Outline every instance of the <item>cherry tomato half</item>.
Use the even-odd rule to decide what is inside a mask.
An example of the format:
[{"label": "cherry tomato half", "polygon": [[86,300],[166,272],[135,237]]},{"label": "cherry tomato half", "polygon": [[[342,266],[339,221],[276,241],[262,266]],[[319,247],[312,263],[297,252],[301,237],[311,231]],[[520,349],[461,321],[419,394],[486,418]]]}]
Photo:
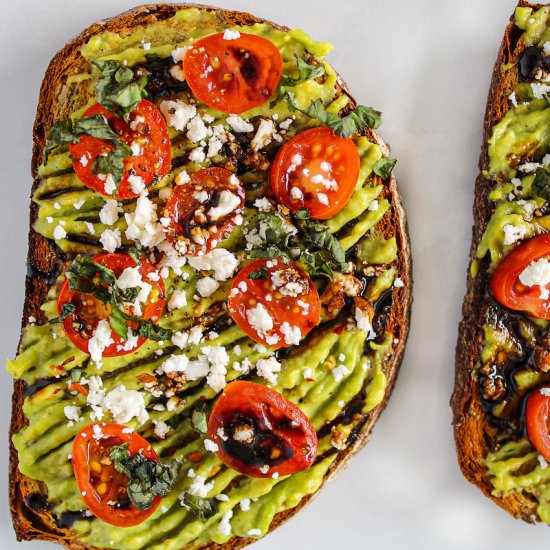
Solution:
[{"label": "cherry tomato half", "polygon": [[224,39],[224,32],[202,38],[193,44],[186,52],[182,67],[186,80],[197,99],[209,106],[226,113],[234,113],[239,114],[266,102],[277,86],[282,73],[283,63],[279,50],[271,41],[256,35],[241,33],[239,38],[231,40]]},{"label": "cherry tomato half", "polygon": [[[61,315],[64,304],[73,304],[76,308],[73,313],[61,322],[68,337],[74,345],[84,352],[89,354],[88,343],[101,319],[108,320],[110,313],[110,306],[89,294],[69,288],[69,281],[66,279],[61,287],[58,299],[58,310]],[[146,301],[141,304],[142,313],[141,317],[145,320],[150,319],[156,322],[162,314],[165,301],[165,288],[162,279],[155,268],[147,261],[141,260],[139,267],[141,278],[153,287]],[[136,268],[136,263],[129,255],[120,253],[102,253],[94,257],[93,261],[104,265],[111,269],[117,277],[127,268]],[[102,353],[103,357],[110,357],[129,354],[138,349],[146,340],[139,336],[133,348],[124,350],[125,341],[115,332],[111,330],[111,337],[113,343],[106,347]],[[134,314],[133,307],[129,306],[128,313]],[[130,321],[127,326],[133,327]]]},{"label": "cherry tomato half", "polygon": [[252,339],[275,349],[296,345],[319,323],[321,307],[319,295],[309,275],[294,262],[286,265],[280,260],[265,260],[259,259],[249,264],[238,273],[232,284],[228,300],[230,314],[240,328]]},{"label": "cherry tomato half", "polygon": [[531,393],[527,399],[525,413],[526,426],[529,438],[532,444],[536,449],[546,460],[550,461],[550,385],[546,385],[538,388]]},{"label": "cherry tomato half", "polygon": [[[532,316],[544,319],[550,319],[550,298],[546,299],[541,298],[541,286],[525,286],[519,279],[521,272],[532,263],[544,258],[550,259],[550,234],[545,234],[530,239],[520,244],[507,255],[497,266],[492,276],[490,286],[495,299],[502,305],[513,310],[523,311]],[[550,284],[547,288],[550,290]]]},{"label": "cherry tomato half", "polygon": [[191,174],[189,183],[175,186],[167,202],[164,213],[165,217],[170,219],[170,224],[165,228],[167,239],[182,253],[194,256],[207,253],[219,243],[226,238],[242,218],[241,214],[244,207],[244,190],[241,183],[233,173],[224,168],[210,167]]},{"label": "cherry tomato half", "polygon": [[[103,115],[111,127],[127,145],[132,146],[139,149],[139,153],[124,160],[124,173],[114,197],[123,199],[137,197],[140,193],[133,190],[129,179],[131,175],[140,177],[144,185],[148,186],[167,175],[171,166],[171,149],[168,131],[165,119],[153,103],[143,99],[134,110],[130,113],[128,122],[97,103],[90,107],[82,116]],[[79,142],[70,145],[70,153],[73,160],[73,167],[78,178],[88,187],[105,196],[112,196],[105,188],[106,181],[93,172],[93,163],[96,157],[114,150],[112,142],[85,135],[80,137]]]},{"label": "cherry tomato half", "polygon": [[155,497],[151,507],[144,510],[138,510],[129,502],[127,492],[128,478],[115,469],[109,458],[110,451],[112,447],[127,443],[130,456],[140,453],[146,458],[158,462],[158,456],[149,443],[139,435],[123,425],[111,423],[89,424],[76,435],[73,443],[72,462],[78,488],[91,512],[99,519],[109,524],[121,527],[128,527],[140,524],[152,515],[161,502],[161,497]]},{"label": "cherry tomato half", "polygon": [[314,462],[317,450],[318,441],[316,432],[310,421],[299,408],[276,391],[262,385],[246,381],[235,381],[226,386],[212,410],[208,425],[208,437],[218,445],[217,457],[227,466],[245,475],[252,477],[270,477],[274,474],[287,475],[309,468]]},{"label": "cherry tomato half", "polygon": [[277,154],[270,171],[270,183],[277,200],[294,211],[304,208],[308,209],[312,217],[318,219],[328,219],[337,213],[348,203],[357,183],[360,166],[360,158],[354,142],[350,138],[338,137],[329,127],[321,126],[301,132],[284,144]]}]

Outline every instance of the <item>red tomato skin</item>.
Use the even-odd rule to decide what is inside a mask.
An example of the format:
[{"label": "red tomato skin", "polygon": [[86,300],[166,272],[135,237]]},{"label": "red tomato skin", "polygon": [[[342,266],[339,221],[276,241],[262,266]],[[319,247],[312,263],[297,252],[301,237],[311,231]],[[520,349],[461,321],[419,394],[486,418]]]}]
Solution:
[{"label": "red tomato skin", "polygon": [[526,287],[519,280],[519,275],[531,262],[536,261],[544,257],[550,257],[550,234],[544,234],[530,239],[521,243],[503,258],[495,269],[491,278],[490,287],[495,299],[503,306],[516,311],[522,311],[529,315],[543,319],[550,320],[550,300],[540,300],[540,290],[538,286]]},{"label": "red tomato skin", "polygon": [[[329,128],[325,126],[319,126],[301,132],[285,143],[278,152],[272,165],[270,173],[270,184],[276,198],[294,212],[300,209],[305,208],[309,210],[312,217],[316,219],[327,219],[335,215],[347,205],[355,189],[360,171],[360,156],[354,143],[351,139],[338,136]],[[338,190],[334,191],[326,189],[320,184],[314,184],[310,179],[317,174],[323,175],[318,166],[324,160],[328,161],[331,155],[337,155],[340,160],[336,160],[341,171],[332,178],[338,183]],[[292,165],[292,160],[298,153],[305,161],[291,172],[287,171]],[[291,187],[297,187],[303,192],[303,198],[292,198],[291,193]],[[304,168],[308,168],[312,173],[308,176],[299,176],[298,185],[293,185],[292,180],[296,183],[296,178]],[[321,204],[318,199],[320,191],[328,197],[328,205]],[[322,146],[326,149],[322,155],[320,150],[315,157],[316,161],[312,160],[312,155],[316,155],[315,150]],[[305,181],[308,189],[303,189]],[[312,164],[311,168],[308,163]]]},{"label": "red tomato skin", "polygon": [[[266,478],[271,477],[275,474],[281,476],[289,475],[309,468],[314,463],[317,451],[318,439],[314,428],[307,416],[295,405],[275,390],[259,384],[247,381],[234,381],[227,386],[218,399],[210,415],[208,426],[208,437],[218,445],[217,457],[227,466],[249,477]],[[274,435],[287,443],[295,451],[291,459],[270,465],[266,471],[260,470],[262,460],[254,464],[249,464],[227,450],[227,440],[231,440],[226,431],[226,442],[220,436],[220,431],[227,429],[227,425],[237,412],[255,419],[268,417]],[[289,428],[290,421],[296,424],[296,428]]]},{"label": "red tomato skin", "polygon": [[[164,216],[170,219],[170,223],[165,229],[167,240],[173,244],[182,253],[192,256],[202,255],[208,253],[227,237],[236,226],[236,218],[242,214],[245,200],[245,191],[240,181],[235,177],[238,183],[233,183],[233,173],[225,168],[217,167],[208,167],[200,170],[192,174],[188,183],[181,185],[176,185],[172,191],[165,207]],[[216,222],[211,222],[210,227],[215,226],[215,233],[210,233],[204,244],[198,244],[192,241],[186,233],[190,226],[190,217],[201,204],[194,199],[195,192],[201,190],[207,190],[212,193],[216,192],[229,191],[240,199],[240,205],[230,213]],[[180,249],[180,238],[184,238],[185,250]]]},{"label": "red tomato skin", "polygon": [[[145,123],[149,129],[147,145],[143,147],[142,155],[125,158],[125,170],[117,192],[114,197],[120,199],[134,198],[140,195],[132,190],[128,178],[131,170],[134,174],[141,177],[146,186],[165,177],[171,169],[171,148],[167,125],[163,116],[153,103],[143,99],[130,114],[132,120],[139,115],[145,118]],[[105,191],[105,182],[92,172],[92,165],[96,157],[103,153],[112,151],[114,147],[111,142],[88,136],[81,136],[77,144],[70,144],[70,153],[73,160],[73,168],[78,178],[87,186],[104,196],[112,196]],[[103,115],[125,143],[130,145],[134,139],[141,137],[139,133],[130,129],[129,124],[123,119],[96,102],[82,116]],[[85,167],[79,160],[87,154],[87,161]]]},{"label": "red tomato skin", "polygon": [[[127,267],[135,267],[136,263],[129,255],[121,253],[100,253],[93,258],[94,262],[101,263],[113,270],[117,276]],[[165,288],[163,280],[159,277],[158,282],[149,281],[153,288],[157,287],[159,291],[159,299],[154,303],[143,303],[143,319],[149,319],[158,320],[161,316],[164,309],[165,299]],[[75,315],[73,314],[62,321],[63,328],[67,336],[75,346],[85,353],[89,353],[87,339],[83,338],[79,332],[74,330],[72,326]],[[116,349],[125,342],[119,335],[112,331],[111,337],[115,342],[103,350],[103,357],[111,357],[129,354],[134,352],[145,343],[146,339],[138,336],[137,345],[131,350],[127,351]],[[66,278],[61,287],[58,298],[58,311],[61,315],[63,303],[71,303],[77,292],[69,288],[69,282]],[[148,262],[142,259],[140,271],[143,277],[150,273],[158,271]]]},{"label": "red tomato skin", "polygon": [[[243,33],[236,40],[225,40],[222,32],[199,39],[187,51],[183,61],[183,71],[190,87],[196,97],[205,104],[227,114],[240,114],[266,102],[276,89],[282,73],[283,63],[279,50],[272,42],[259,36]],[[240,59],[243,50],[248,54],[243,71]],[[212,59],[218,59],[220,63],[210,63]],[[228,81],[226,75],[233,75]]]},{"label": "red tomato skin", "polygon": [[[308,293],[294,298],[287,297],[275,298],[270,301],[266,301],[266,290],[262,288],[265,281],[256,279],[248,279],[249,274],[266,266],[266,260],[259,259],[250,263],[239,272],[233,281],[229,295],[228,304],[230,315],[237,324],[250,338],[275,350],[290,346],[285,343],[282,333],[277,329],[286,321],[301,329],[302,340],[320,321],[321,305],[318,293],[313,282],[307,273],[300,268],[295,262],[291,262],[287,267],[280,259],[275,266],[267,269],[269,277],[272,272],[290,267],[297,270],[308,285]],[[270,332],[279,334],[280,340],[275,344],[270,344],[248,323],[247,312],[249,308],[248,298],[254,299],[257,303],[261,303],[270,313],[279,311],[279,315],[271,315],[274,322],[274,330]],[[307,316],[290,311],[295,308],[297,298],[310,304]],[[247,292],[239,291],[239,284],[244,281],[248,287]]]},{"label": "red tomato skin", "polygon": [[550,396],[541,394],[541,390],[547,390],[550,394],[550,385],[546,385],[538,388],[531,392],[526,401],[525,413],[526,427],[529,439],[537,451],[548,461],[550,461],[550,433],[549,429],[550,411]]},{"label": "red tomato skin", "polygon": [[128,430],[127,426],[111,423],[89,424],[77,434],[73,442],[72,462],[77,484],[86,504],[94,516],[108,524],[120,527],[130,527],[140,524],[153,514],[163,500],[159,497],[155,497],[152,506],[146,510],[139,511],[132,505],[126,509],[117,509],[103,501],[95,490],[90,480],[89,456],[90,446],[94,440],[94,426],[99,426],[103,435],[112,439],[112,446],[129,443],[128,449],[131,456],[137,453],[143,454],[146,458],[158,461],[158,456],[150,444],[136,432],[124,433],[123,430]]}]

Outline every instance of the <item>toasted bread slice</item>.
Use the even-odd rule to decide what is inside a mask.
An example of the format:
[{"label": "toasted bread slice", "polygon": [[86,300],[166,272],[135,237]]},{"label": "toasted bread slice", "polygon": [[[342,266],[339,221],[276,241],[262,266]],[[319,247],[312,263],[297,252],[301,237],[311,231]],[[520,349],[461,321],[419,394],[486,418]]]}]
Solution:
[{"label": "toasted bread slice", "polygon": [[[495,210],[495,202],[490,200],[489,195],[498,182],[486,175],[490,167],[489,144],[493,127],[501,121],[514,102],[509,98],[520,81],[519,60],[526,47],[524,34],[516,25],[514,15],[506,28],[495,65],[488,97],[483,128],[483,142],[479,164],[480,173],[476,179],[473,212],[474,219],[466,295],[463,304],[463,317],[459,327],[459,333],[456,350],[455,385],[451,401],[455,440],[460,468],[467,479],[481,489],[483,493],[512,515],[532,523],[540,520],[537,511],[538,499],[533,492],[520,490],[496,491],[486,465],[487,456],[501,448],[503,431],[489,414],[490,402],[482,398],[483,391],[478,368],[480,363],[484,336],[485,315],[492,303],[489,291],[490,273],[488,269],[488,262],[478,257],[478,249],[489,221]],[[537,10],[543,6],[520,1],[517,7]]]},{"label": "toasted bread slice", "polygon": [[[222,27],[252,25],[256,23],[265,23],[281,30],[287,29],[245,13],[194,5],[160,4],[139,7],[112,18],[95,23],[71,41],[54,57],[47,70],[41,88],[34,130],[34,144],[32,162],[33,192],[42,180],[37,171],[42,161],[46,133],[54,121],[66,118],[70,113],[84,105],[87,98],[74,94],[68,95],[63,92],[67,78],[89,63],[80,53],[80,48],[94,36],[107,31],[124,35],[140,27],[170,18],[179,10],[190,7],[215,13]],[[408,332],[411,300],[411,262],[406,220],[395,178],[386,179],[382,196],[391,202],[390,209],[377,227],[377,233],[387,238],[396,237],[399,257],[393,262],[404,284],[387,312],[386,329],[395,336],[393,353],[384,363],[382,369],[388,381],[383,401],[369,413],[356,438],[339,456],[327,472],[324,481],[332,478],[369,439],[373,426],[386,405],[394,385],[403,355]],[[10,450],[10,503],[14,526],[18,540],[43,539],[57,542],[74,549],[85,548],[69,525],[60,523],[48,504],[46,488],[43,484],[21,474],[18,468],[18,455],[12,444]],[[26,293],[23,317],[23,327],[31,315],[43,321],[43,314],[39,308],[44,303],[50,284],[49,277],[64,260],[64,256],[54,242],[35,232],[31,227],[37,218],[37,204],[31,204],[28,260],[31,272],[26,282]],[[12,418],[10,434],[16,433],[26,424],[23,407],[26,384],[17,380],[14,385]],[[275,516],[270,527],[271,531],[302,508],[313,495],[302,498],[298,505]],[[221,547],[228,548],[239,548],[255,540],[235,537]],[[365,136],[382,147],[385,155],[390,151],[375,131],[365,130]],[[354,106],[355,103],[344,82],[338,79],[337,95],[349,95]],[[212,543],[209,547],[214,548],[220,546]]]}]

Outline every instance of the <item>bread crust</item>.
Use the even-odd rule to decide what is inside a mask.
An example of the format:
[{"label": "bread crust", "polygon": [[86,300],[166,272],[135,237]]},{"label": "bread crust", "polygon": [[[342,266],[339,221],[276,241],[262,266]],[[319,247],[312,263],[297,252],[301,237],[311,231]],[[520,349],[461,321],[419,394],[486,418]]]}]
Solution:
[{"label": "bread crust", "polygon": [[[95,34],[106,31],[128,33],[136,27],[169,18],[179,9],[194,7],[207,11],[215,11],[227,26],[265,23],[284,31],[289,29],[247,13],[215,8],[197,4],[155,4],[141,6],[93,24],[73,39],[57,53],[48,66],[41,87],[33,133],[33,150],[31,170],[33,178],[33,193],[39,184],[38,169],[42,159],[46,131],[54,121],[67,116],[71,109],[70,105],[58,103],[58,91],[68,76],[75,73],[86,61],[77,50]],[[383,191],[383,196],[391,201],[390,211],[379,224],[381,235],[396,235],[398,247],[398,257],[395,264],[404,283],[388,314],[386,326],[399,341],[394,347],[394,355],[382,365],[388,383],[384,401],[370,413],[364,430],[353,444],[332,464],[323,481],[323,485],[348,463],[351,457],[363,447],[369,439],[373,426],[386,405],[394,386],[403,356],[409,328],[411,302],[412,272],[407,222],[394,175]],[[10,507],[17,540],[41,539],[59,543],[73,550],[100,550],[93,547],[86,547],[77,541],[74,531],[56,525],[53,513],[47,508],[34,505],[36,501],[41,501],[47,493],[44,485],[19,473],[17,453],[11,441],[11,436],[22,428],[26,421],[22,411],[24,381],[14,381],[10,433],[10,462],[9,479]],[[37,217],[37,206],[31,202],[28,259],[30,269],[26,281],[26,290],[22,323],[23,329],[29,316],[33,315],[40,321],[43,317],[40,307],[45,300],[50,284],[44,279],[62,263],[63,255],[54,243],[34,231],[32,226]],[[305,497],[295,508],[277,514],[270,527],[270,532],[295,514],[316,494]],[[207,548],[228,550],[240,548],[255,541],[255,539],[234,537],[224,544],[209,544]],[[379,144],[385,154],[389,154],[389,148],[375,131],[365,130],[365,136]],[[345,93],[356,104],[345,83],[339,77],[337,93]]]},{"label": "bread crust", "polygon": [[[516,67],[505,71],[502,66],[517,62],[524,48],[522,33],[516,26],[512,15],[505,31],[494,68],[488,96],[483,128],[483,142],[479,163],[480,173],[476,179],[473,212],[474,220],[467,281],[467,289],[464,301],[456,349],[455,374],[455,386],[451,401],[453,417],[454,434],[459,464],[463,474],[469,481],[480,488],[482,492],[513,516],[531,523],[536,521],[537,501],[525,493],[515,492],[499,497],[491,494],[492,486],[483,462],[489,451],[489,443],[494,439],[496,431],[482,407],[481,394],[478,378],[474,376],[475,366],[479,361],[483,337],[483,319],[488,303],[485,297],[489,282],[488,272],[481,267],[476,277],[470,277],[470,269],[486,226],[494,210],[492,203],[487,198],[494,183],[483,177],[482,173],[489,167],[488,143],[493,126],[499,122],[508,110],[508,98],[518,83],[520,77]],[[543,6],[539,4],[531,4],[522,0],[518,7],[531,7],[535,10]]]}]

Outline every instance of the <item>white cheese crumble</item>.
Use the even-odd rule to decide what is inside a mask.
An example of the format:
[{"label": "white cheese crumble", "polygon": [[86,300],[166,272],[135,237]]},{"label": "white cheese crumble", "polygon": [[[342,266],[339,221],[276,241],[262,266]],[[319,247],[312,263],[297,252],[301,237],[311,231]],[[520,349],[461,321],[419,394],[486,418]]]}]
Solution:
[{"label": "white cheese crumble", "polygon": [[153,420],[153,424],[155,425],[154,431],[155,435],[161,439],[165,439],[166,436],[170,429],[170,427],[164,421],[160,420]]},{"label": "white cheese crumble", "polygon": [[372,200],[368,207],[368,210],[371,211],[377,211],[379,207],[379,202],[377,199],[373,199],[375,200]]},{"label": "white cheese crumble", "polygon": [[74,422],[79,422],[83,420],[83,418],[81,415],[81,408],[77,406],[65,406],[64,409],[64,414],[66,418],[70,421],[70,426]]},{"label": "white cheese crumble", "polygon": [[249,511],[250,509],[251,500],[248,498],[243,498],[239,503],[239,505],[242,511]]},{"label": "white cheese crumble", "polygon": [[63,227],[59,224],[54,228],[53,232],[53,236],[55,240],[59,240],[64,239],[67,235],[67,233]]},{"label": "white cheese crumble", "polygon": [[543,300],[548,300],[550,293],[546,287],[550,282],[550,262],[545,258],[540,258],[539,260],[531,262],[519,275],[519,279],[522,284],[529,287],[536,286],[540,286],[540,298]]},{"label": "white cheese crumble", "polygon": [[118,205],[117,200],[107,200],[102,208],[99,213],[100,221],[105,225],[113,225],[118,219],[118,215],[121,210]]},{"label": "white cheese crumble", "polygon": [[401,278],[399,278],[399,277],[395,279],[393,286],[396,288],[400,288],[404,286],[404,283]]},{"label": "white cheese crumble", "polygon": [[85,204],[85,200],[83,199],[81,199],[73,203],[73,205],[76,210],[80,210],[81,207]]},{"label": "white cheese crumble", "polygon": [[253,328],[258,332],[264,332],[273,329],[274,324],[271,316],[268,311],[262,303],[258,303],[255,307],[248,309],[246,313],[247,319],[251,326]]},{"label": "white cheese crumble", "polygon": [[271,384],[275,385],[277,382],[278,373],[279,373],[281,369],[281,365],[274,356],[270,356],[272,357],[261,359],[256,363],[256,371],[258,375],[264,378]]},{"label": "white cheese crumble", "polygon": [[225,281],[233,274],[238,265],[238,260],[232,253],[225,249],[217,248],[202,256],[188,257],[188,260],[191,267],[198,271],[214,271],[214,278],[218,281]]},{"label": "white cheese crumble", "polygon": [[274,122],[270,119],[262,119],[254,137],[251,142],[251,146],[254,151],[257,151],[267,146],[272,141],[275,130],[275,126]]},{"label": "white cheese crumble", "polygon": [[322,204],[328,206],[329,204],[329,200],[328,196],[324,193],[318,193],[317,196],[318,201]]},{"label": "white cheese crumble", "polygon": [[126,424],[135,417],[141,425],[145,423],[149,417],[145,407],[144,397],[138,390],[127,390],[122,384],[108,393],[103,400],[103,407],[110,411],[116,423]]},{"label": "white cheese crumble", "polygon": [[206,483],[206,478],[201,475],[196,475],[194,478],[187,491],[189,494],[203,498],[205,498],[210,490],[215,486],[213,481]]},{"label": "white cheese crumble", "polygon": [[217,444],[213,441],[208,438],[204,440],[204,447],[206,451],[211,452],[215,452],[219,450],[219,448]]},{"label": "white cheese crumble", "polygon": [[290,325],[286,320],[281,324],[280,330],[284,337],[284,340],[287,345],[297,345],[300,343],[302,335],[301,336],[301,331],[299,327]]},{"label": "white cheese crumble", "polygon": [[193,162],[198,163],[202,163],[206,159],[206,155],[203,147],[195,147],[189,154],[189,159]]},{"label": "white cheese crumble", "polygon": [[262,533],[260,529],[256,528],[252,528],[254,529],[250,529],[247,533],[248,536],[261,536]]},{"label": "white cheese crumble", "polygon": [[226,121],[233,131],[237,133],[244,133],[253,132],[254,128],[253,124],[243,119],[239,116],[235,114],[232,114],[227,117]]},{"label": "white cheese crumble", "polygon": [[216,280],[211,277],[204,277],[197,282],[197,291],[202,297],[206,297],[210,296],[219,288],[220,284]]},{"label": "white cheese crumble", "polygon": [[550,91],[550,85],[538,83],[531,83],[531,87],[533,94],[536,99],[544,99],[545,95],[549,93]]},{"label": "white cheese crumble", "polygon": [[217,221],[225,217],[239,207],[241,203],[241,199],[235,194],[228,190],[223,190],[219,196],[219,200],[218,205],[209,209],[208,214],[209,218],[213,221]]},{"label": "white cheese crumble", "polygon": [[197,112],[196,107],[185,103],[179,100],[171,101],[173,100],[163,100],[160,105],[160,110],[166,120],[168,125],[179,131],[183,131],[190,120],[196,116]]},{"label": "white cheese crumble", "polygon": [[523,239],[526,233],[526,228],[519,226],[515,226],[511,224],[506,224],[503,226],[504,236],[504,245],[509,245],[513,244],[519,240]]},{"label": "white cheese crumble", "polygon": [[224,30],[223,39],[226,40],[235,40],[241,37],[241,35],[239,31],[233,31],[229,29]]},{"label": "white cheese crumble", "polygon": [[132,192],[136,194],[140,194],[146,190],[146,186],[142,177],[134,174],[130,174],[127,178],[131,188]]},{"label": "white cheese crumble", "polygon": [[172,294],[168,303],[168,308],[170,311],[184,307],[188,304],[187,299],[186,292],[181,289],[175,289]]},{"label": "white cheese crumble", "polygon": [[208,135],[208,131],[200,115],[197,115],[190,120],[187,125],[187,133],[186,135],[189,140],[197,143],[205,139]]},{"label": "white cheese crumble", "polygon": [[114,343],[114,342],[111,336],[111,328],[109,323],[106,319],[101,319],[88,342],[88,349],[92,360],[100,367],[103,351],[110,345]]},{"label": "white cheese crumble", "polygon": [[114,253],[116,249],[120,247],[122,243],[121,238],[121,234],[119,229],[109,230],[111,229],[107,229],[101,234],[100,241],[104,249],[108,252]]},{"label": "white cheese crumble", "polygon": [[218,526],[218,530],[221,534],[225,536],[229,536],[231,533],[231,526],[230,521],[233,515],[233,511],[232,510],[228,510],[222,517],[222,518]]},{"label": "white cheese crumble", "polygon": [[332,374],[336,382],[340,382],[343,378],[351,373],[351,372],[345,365],[341,364],[340,364],[332,370]]}]

